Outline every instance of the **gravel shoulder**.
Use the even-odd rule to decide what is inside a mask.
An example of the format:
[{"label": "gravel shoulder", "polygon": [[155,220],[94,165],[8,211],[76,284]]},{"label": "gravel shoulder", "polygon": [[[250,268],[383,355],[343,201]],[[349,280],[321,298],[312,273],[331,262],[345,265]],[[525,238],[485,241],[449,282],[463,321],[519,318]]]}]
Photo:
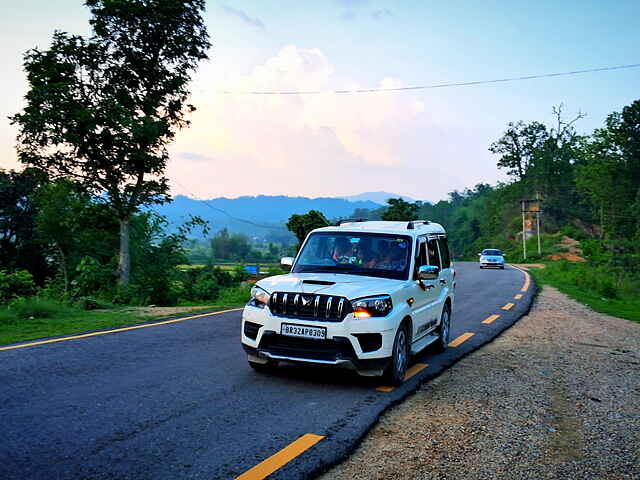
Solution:
[{"label": "gravel shoulder", "polygon": [[385,414],[350,458],[322,476],[323,480],[352,479],[452,479],[519,478],[640,479],[640,324],[597,313],[565,296],[552,287],[544,286],[530,312],[498,338],[450,368],[439,377],[423,385],[416,394]]}]

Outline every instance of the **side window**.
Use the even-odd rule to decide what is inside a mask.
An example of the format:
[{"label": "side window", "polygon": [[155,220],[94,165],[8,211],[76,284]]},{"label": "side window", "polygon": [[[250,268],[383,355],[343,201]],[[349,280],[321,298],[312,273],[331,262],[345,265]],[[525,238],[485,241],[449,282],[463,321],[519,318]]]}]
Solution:
[{"label": "side window", "polygon": [[427,244],[428,256],[429,260],[429,264],[442,268],[442,264],[440,258],[437,245],[437,241],[434,239],[430,239]]},{"label": "side window", "polygon": [[416,268],[428,264],[427,258],[426,247],[426,243],[425,239],[421,239],[418,245],[418,249],[416,253]]},{"label": "side window", "polygon": [[442,263],[442,269],[450,268],[450,253],[448,247],[448,242],[447,238],[439,238],[438,241],[439,249],[441,257]]}]

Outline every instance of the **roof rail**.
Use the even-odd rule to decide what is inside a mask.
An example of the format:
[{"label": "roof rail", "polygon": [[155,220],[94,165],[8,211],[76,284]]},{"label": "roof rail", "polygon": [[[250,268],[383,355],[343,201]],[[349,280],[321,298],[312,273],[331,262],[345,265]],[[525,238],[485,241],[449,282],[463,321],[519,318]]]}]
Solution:
[{"label": "roof rail", "polygon": [[426,225],[430,224],[430,221],[428,220],[416,220],[408,222],[407,227],[408,231],[409,230],[415,229],[415,226],[418,225],[423,224],[421,225]]},{"label": "roof rail", "polygon": [[347,219],[342,219],[338,220],[335,226],[339,226],[344,223],[355,223],[364,222],[368,221],[368,219],[362,218],[345,218]]}]

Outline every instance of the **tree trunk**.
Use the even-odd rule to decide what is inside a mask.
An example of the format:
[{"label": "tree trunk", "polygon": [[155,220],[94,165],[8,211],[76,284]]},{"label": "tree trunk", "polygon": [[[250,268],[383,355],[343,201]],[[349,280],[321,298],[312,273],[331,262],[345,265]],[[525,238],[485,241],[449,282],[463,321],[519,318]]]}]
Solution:
[{"label": "tree trunk", "polygon": [[125,287],[129,285],[131,264],[130,251],[129,247],[130,241],[129,237],[130,217],[128,217],[119,219],[120,225],[120,249],[119,254],[118,277],[118,284]]},{"label": "tree trunk", "polygon": [[64,281],[64,294],[68,293],[69,280],[68,277],[68,270],[66,260],[66,256],[64,252],[58,243],[56,241],[56,246],[58,250],[60,257],[60,262],[63,273]]}]

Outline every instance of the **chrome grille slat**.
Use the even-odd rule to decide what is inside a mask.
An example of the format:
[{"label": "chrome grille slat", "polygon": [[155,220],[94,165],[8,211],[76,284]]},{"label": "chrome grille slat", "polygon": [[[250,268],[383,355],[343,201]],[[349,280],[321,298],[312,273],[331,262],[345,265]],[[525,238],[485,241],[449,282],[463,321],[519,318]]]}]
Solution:
[{"label": "chrome grille slat", "polygon": [[349,300],[343,297],[311,293],[307,294],[299,292],[273,292],[269,308],[274,316],[278,316],[290,318],[298,318],[304,320],[338,322],[343,321],[345,317],[353,311]]},{"label": "chrome grille slat", "polygon": [[327,301],[325,309],[325,318],[330,318],[331,310],[331,306],[333,298],[333,297],[330,296]]}]

